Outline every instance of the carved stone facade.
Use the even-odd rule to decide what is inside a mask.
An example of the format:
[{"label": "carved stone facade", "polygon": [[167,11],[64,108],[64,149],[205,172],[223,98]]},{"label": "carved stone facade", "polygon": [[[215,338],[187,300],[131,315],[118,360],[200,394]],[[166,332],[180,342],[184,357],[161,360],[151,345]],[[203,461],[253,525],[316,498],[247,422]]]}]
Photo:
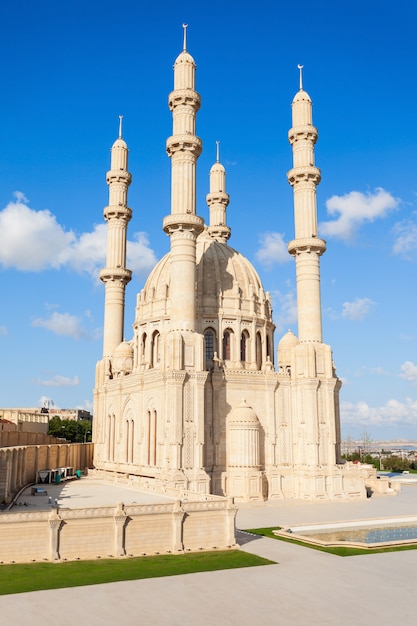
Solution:
[{"label": "carved stone facade", "polygon": [[[293,126],[289,134],[295,161],[287,177],[294,190],[295,239],[288,246],[296,265],[299,337],[289,332],[279,341],[277,368],[274,364],[274,325],[270,298],[251,263],[226,243],[231,234],[225,218],[229,197],[226,191],[226,174],[218,156],[210,172],[210,193],[206,196],[211,218],[208,227],[196,213],[196,163],[201,151],[201,140],[194,134],[200,99],[195,89],[195,62],[185,47],[174,64],[174,90],[168,98],[173,117],[173,135],[167,140],[167,151],[172,163],[172,211],[164,220],[163,229],[170,238],[170,252],[155,266],[138,297],[131,341],[123,341],[124,287],[130,275],[126,268],[125,243],[129,210],[125,208],[130,177],[127,170],[127,147],[120,136],[112,148],[112,172],[117,159],[126,187],[119,212],[104,210],[109,227],[107,268],[102,273],[106,291],[103,359],[97,365],[94,420],[94,465],[109,476],[131,475],[164,487],[186,489],[201,493],[232,496],[241,501],[257,501],[272,498],[333,499],[366,498],[366,485],[382,486],[372,470],[341,464],[340,450],[339,392],[341,384],[334,370],[331,348],[321,341],[320,258],[327,248],[317,233],[316,185],[320,182],[320,171],[314,166],[314,146],[318,134],[312,123],[312,102],[301,86],[293,101]],[[114,196],[114,177],[108,177],[111,200]],[[111,289],[116,277],[120,282],[116,296]]]}]

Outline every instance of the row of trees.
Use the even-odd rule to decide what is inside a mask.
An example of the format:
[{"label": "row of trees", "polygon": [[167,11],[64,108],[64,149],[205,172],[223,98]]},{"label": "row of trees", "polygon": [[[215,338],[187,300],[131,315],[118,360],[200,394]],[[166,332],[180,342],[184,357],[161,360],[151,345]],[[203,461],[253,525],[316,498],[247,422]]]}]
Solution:
[{"label": "row of trees", "polygon": [[[390,454],[381,456],[379,459],[369,454],[364,454],[360,452],[353,452],[355,453],[342,455],[346,460],[355,462],[357,461],[373,465],[379,470],[383,469],[387,471],[397,472],[408,471],[417,469],[417,462],[413,460],[411,461],[400,456]],[[382,467],[379,466],[381,462]]]},{"label": "row of trees", "polygon": [[55,416],[50,419],[49,424],[48,434],[56,437],[63,438],[73,443],[82,443],[91,442],[92,432],[92,425],[90,421],[86,420],[80,420],[80,421],[64,419],[63,421],[59,416]]}]

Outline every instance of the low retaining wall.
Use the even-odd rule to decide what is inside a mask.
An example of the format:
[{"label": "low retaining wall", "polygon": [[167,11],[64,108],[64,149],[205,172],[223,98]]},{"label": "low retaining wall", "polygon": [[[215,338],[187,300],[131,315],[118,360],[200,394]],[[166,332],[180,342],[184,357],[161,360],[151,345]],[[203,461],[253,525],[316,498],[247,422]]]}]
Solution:
[{"label": "low retaining wall", "polygon": [[0,502],[9,503],[22,487],[36,482],[39,470],[51,469],[63,467],[72,467],[76,470],[80,469],[91,468],[93,461],[93,443],[82,444],[67,443],[65,444],[34,445],[0,448]]},{"label": "low retaining wall", "polygon": [[225,549],[235,547],[235,518],[237,510],[231,499],[219,498],[211,501],[175,501],[171,503],[126,506],[120,503],[113,507],[82,509],[62,509],[54,506],[51,511],[19,513],[5,513],[0,515],[0,563],[42,561],[54,561],[149,555],[157,553],[180,553],[186,551]]}]

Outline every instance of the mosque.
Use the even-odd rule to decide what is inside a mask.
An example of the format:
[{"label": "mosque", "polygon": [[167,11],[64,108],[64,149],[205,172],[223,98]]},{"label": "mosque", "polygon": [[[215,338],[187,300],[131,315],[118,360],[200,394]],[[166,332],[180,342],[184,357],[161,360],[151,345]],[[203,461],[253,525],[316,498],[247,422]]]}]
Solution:
[{"label": "mosque", "polygon": [[384,489],[371,466],[343,464],[340,453],[339,379],[334,368],[331,347],[322,341],[320,282],[320,258],[327,244],[318,236],[316,194],[321,175],[314,163],[314,148],[318,135],[312,121],[312,101],[302,85],[292,101],[292,127],[288,134],[293,153],[293,168],[286,174],[294,195],[295,238],[288,244],[289,254],[294,257],[297,287],[298,337],[289,331],[280,339],[275,360],[274,331],[270,294],[264,290],[257,271],[243,255],[228,244],[231,233],[226,217],[229,196],[226,191],[226,172],[218,157],[210,171],[210,187],[206,199],[209,210],[209,224],[196,214],[196,167],[203,143],[196,133],[196,118],[201,99],[195,87],[196,64],[187,49],[184,27],[184,47],[174,63],[174,88],[168,99],[173,121],[173,135],[167,139],[166,150],[171,162],[171,212],[163,219],[163,230],[170,238],[170,249],[151,272],[137,299],[132,339],[124,340],[125,289],[133,274],[126,267],[127,225],[133,214],[126,201],[131,178],[128,168],[128,148],[121,131],[111,150],[111,168],[107,175],[109,205],[103,210],[108,229],[106,266],[99,275],[105,286],[103,358],[97,364],[94,403],[94,466],[100,473],[115,480],[124,477],[162,489],[181,490],[234,497],[237,502],[285,498],[316,500],[365,498],[370,489]]}]

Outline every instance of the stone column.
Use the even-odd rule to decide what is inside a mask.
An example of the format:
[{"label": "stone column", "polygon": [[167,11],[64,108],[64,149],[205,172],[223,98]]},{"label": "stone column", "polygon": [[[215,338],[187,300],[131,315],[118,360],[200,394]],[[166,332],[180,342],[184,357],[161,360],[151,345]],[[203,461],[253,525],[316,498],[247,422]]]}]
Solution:
[{"label": "stone column", "polygon": [[60,560],[59,545],[59,537],[62,520],[58,513],[58,509],[54,509],[51,513],[49,518],[50,538],[49,542],[50,550],[50,560]]},{"label": "stone column", "polygon": [[183,522],[185,514],[183,510],[181,505],[181,501],[177,500],[174,504],[174,508],[172,514],[173,527],[172,538],[173,536],[172,548],[173,552],[181,552],[184,550],[183,537]]},{"label": "stone column", "polygon": [[116,506],[115,517],[114,515],[115,527],[115,538],[114,551],[116,556],[126,556],[125,541],[125,527],[127,519],[127,516],[125,512],[123,503],[119,502]]}]

